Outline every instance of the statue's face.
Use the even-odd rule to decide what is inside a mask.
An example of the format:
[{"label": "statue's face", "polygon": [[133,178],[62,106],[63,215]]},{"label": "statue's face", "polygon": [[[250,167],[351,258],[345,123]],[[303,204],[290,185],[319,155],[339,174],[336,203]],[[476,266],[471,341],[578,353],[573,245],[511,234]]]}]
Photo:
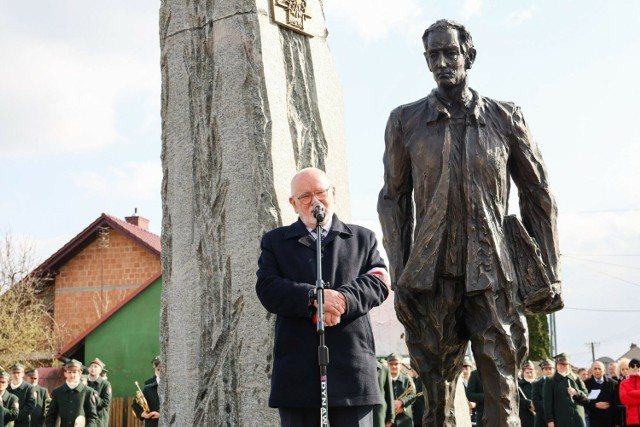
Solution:
[{"label": "statue's face", "polygon": [[465,56],[462,52],[457,30],[453,29],[448,29],[444,30],[437,30],[429,34],[424,54],[430,71],[432,72],[435,80],[440,88],[448,88],[460,85],[465,82],[467,77],[466,60]]}]

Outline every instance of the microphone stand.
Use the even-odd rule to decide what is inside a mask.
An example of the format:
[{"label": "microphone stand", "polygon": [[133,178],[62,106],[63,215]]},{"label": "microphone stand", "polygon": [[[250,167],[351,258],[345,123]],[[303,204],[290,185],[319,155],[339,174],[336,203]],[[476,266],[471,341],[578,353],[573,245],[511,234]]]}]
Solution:
[{"label": "microphone stand", "polygon": [[314,210],[314,215],[316,219],[316,235],[317,233],[316,246],[317,275],[316,284],[317,316],[317,332],[319,336],[318,358],[320,373],[321,399],[320,427],[329,427],[328,412],[327,366],[329,361],[329,348],[325,345],[324,310],[324,283],[322,279],[322,231],[321,222],[324,218],[324,209],[321,213]]}]

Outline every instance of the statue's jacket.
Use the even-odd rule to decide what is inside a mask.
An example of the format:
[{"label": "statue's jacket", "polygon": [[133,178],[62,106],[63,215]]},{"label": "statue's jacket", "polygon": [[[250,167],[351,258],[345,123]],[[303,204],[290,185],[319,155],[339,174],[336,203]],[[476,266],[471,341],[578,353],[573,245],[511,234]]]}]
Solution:
[{"label": "statue's jacket", "polygon": [[520,212],[524,226],[539,248],[551,283],[559,282],[559,251],[556,226],[557,206],[548,186],[546,170],[541,155],[519,108],[511,103],[497,101],[479,95],[472,90],[473,100],[466,118],[466,128],[460,166],[452,165],[451,156],[452,133],[449,109],[436,97],[435,90],[428,96],[415,102],[398,107],[391,112],[385,131],[384,186],[379,195],[378,209],[394,287],[417,291],[431,290],[439,271],[439,257],[447,231],[447,214],[451,167],[461,167],[462,197],[465,209],[464,217],[466,233],[465,250],[465,284],[467,293],[481,292],[514,282],[514,268],[503,228],[504,217],[508,214],[510,176],[518,188]]}]

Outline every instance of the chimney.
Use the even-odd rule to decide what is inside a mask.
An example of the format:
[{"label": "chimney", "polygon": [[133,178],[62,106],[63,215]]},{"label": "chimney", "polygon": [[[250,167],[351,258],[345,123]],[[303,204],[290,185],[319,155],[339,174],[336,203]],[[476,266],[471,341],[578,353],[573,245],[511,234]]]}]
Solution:
[{"label": "chimney", "polygon": [[138,210],[136,207],[133,216],[125,217],[126,222],[136,226],[146,231],[148,231],[149,227],[149,220],[143,217],[139,216],[138,215]]}]

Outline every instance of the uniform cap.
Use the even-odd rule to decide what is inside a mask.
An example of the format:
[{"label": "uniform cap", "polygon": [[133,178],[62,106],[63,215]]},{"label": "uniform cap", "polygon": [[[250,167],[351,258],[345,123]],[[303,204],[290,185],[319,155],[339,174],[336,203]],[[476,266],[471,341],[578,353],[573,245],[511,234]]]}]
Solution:
[{"label": "uniform cap", "polygon": [[396,353],[391,353],[386,359],[387,361],[396,360],[401,361],[401,356]]},{"label": "uniform cap", "polygon": [[525,369],[535,369],[535,368],[534,364],[530,361],[525,361],[527,362],[523,363],[522,367],[523,371]]},{"label": "uniform cap", "polygon": [[555,358],[556,363],[563,364],[570,364],[570,356],[566,353],[561,353],[553,357]]},{"label": "uniform cap", "polygon": [[24,365],[21,363],[14,363],[10,368],[11,371],[20,369],[25,370],[25,365]]},{"label": "uniform cap", "polygon": [[71,367],[76,367],[82,369],[83,367],[82,363],[80,361],[73,359],[71,359],[64,363],[64,368],[67,369]]},{"label": "uniform cap", "polygon": [[549,366],[553,366],[554,363],[553,362],[551,359],[544,359],[546,360],[542,360],[539,364],[540,368],[544,368]]},{"label": "uniform cap", "polygon": [[4,371],[0,371],[0,377],[3,378],[9,379],[10,378],[10,374],[8,372]]},{"label": "uniform cap", "polygon": [[103,370],[105,366],[105,364],[97,357],[93,359],[90,364],[96,364],[102,368]]}]

